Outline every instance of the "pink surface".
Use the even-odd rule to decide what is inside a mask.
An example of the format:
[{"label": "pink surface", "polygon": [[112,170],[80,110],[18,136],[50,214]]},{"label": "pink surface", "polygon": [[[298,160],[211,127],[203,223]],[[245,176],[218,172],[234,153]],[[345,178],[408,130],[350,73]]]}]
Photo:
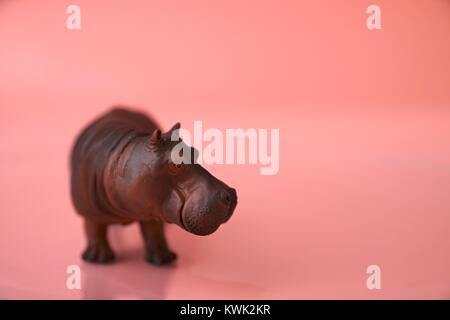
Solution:
[{"label": "pink surface", "polygon": [[[0,298],[163,298],[285,298],[289,299],[330,298],[450,298],[450,1],[376,1],[382,10],[382,30],[369,32],[365,25],[367,1],[247,1],[128,1],[124,3],[105,1],[75,1],[81,7],[82,31],[69,31],[65,25],[67,1],[0,1]],[[81,220],[70,205],[68,158],[72,142],[82,125],[117,102],[137,106],[155,116],[166,129],[177,121],[190,130],[194,120],[203,120],[204,127],[231,128],[280,128],[280,172],[274,176],[259,176],[259,166],[243,165],[208,166],[209,170],[238,190],[239,204],[233,218],[210,237],[196,237],[172,226],[168,230],[169,242],[180,258],[173,268],[156,268],[143,262],[143,249],[136,225],[111,229],[112,244],[120,261],[107,267],[84,264],[79,257],[84,245]],[[79,263],[83,273],[82,290],[66,290],[66,266]],[[366,289],[366,267],[374,263],[382,267],[382,290]]]}]

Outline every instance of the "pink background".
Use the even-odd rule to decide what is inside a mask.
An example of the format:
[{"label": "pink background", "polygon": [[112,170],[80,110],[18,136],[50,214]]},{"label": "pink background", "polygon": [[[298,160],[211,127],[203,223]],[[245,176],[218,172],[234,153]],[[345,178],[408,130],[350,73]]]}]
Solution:
[{"label": "pink background", "polygon": [[[378,1],[155,1],[20,1],[2,0],[0,8],[0,298],[160,298],[245,298],[286,299],[344,298],[371,299],[388,298],[450,298],[450,0]],[[78,256],[85,245],[80,220],[70,204],[68,155],[77,131],[97,114],[118,103],[139,107],[154,115],[166,129],[177,121],[190,130],[194,120],[203,120],[205,128],[280,128],[280,170],[277,176],[259,176],[259,166],[207,166],[210,171],[237,189],[240,202],[233,218],[214,235],[199,238],[172,226],[168,230],[170,244],[180,257],[175,267],[159,268],[145,264],[137,226],[111,228],[111,237],[119,262],[109,266],[85,265]],[[382,9],[382,30],[370,32],[366,27],[366,7],[375,2]],[[66,290],[66,266],[79,263],[83,273],[82,290]],[[70,3],[81,6],[82,30],[73,32],[66,28],[66,8]],[[374,263],[382,267],[382,290],[366,289],[366,267]]]}]

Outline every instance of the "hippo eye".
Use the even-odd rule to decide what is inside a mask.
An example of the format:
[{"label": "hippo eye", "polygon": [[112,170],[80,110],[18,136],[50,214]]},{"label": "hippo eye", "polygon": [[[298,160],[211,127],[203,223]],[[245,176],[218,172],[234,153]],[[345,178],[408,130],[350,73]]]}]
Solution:
[{"label": "hippo eye", "polygon": [[169,163],[169,173],[173,175],[175,175],[181,173],[184,169],[184,163],[176,164],[171,161]]}]

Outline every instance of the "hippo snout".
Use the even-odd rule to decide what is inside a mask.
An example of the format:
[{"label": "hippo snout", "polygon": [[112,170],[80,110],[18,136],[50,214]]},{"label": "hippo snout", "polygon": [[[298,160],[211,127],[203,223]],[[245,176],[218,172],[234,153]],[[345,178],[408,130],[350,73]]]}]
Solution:
[{"label": "hippo snout", "polygon": [[217,230],[220,225],[228,221],[232,215],[237,205],[237,194],[235,189],[227,187],[220,190],[216,191],[214,195],[209,197],[194,194],[186,200],[185,206],[182,215],[182,223],[184,228],[191,233],[202,236],[211,234]]}]

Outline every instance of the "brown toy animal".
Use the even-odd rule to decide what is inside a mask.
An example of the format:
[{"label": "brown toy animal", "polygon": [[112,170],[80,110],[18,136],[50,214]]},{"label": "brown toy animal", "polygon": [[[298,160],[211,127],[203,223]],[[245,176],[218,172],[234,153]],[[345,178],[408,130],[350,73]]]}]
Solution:
[{"label": "brown toy animal", "polygon": [[[198,235],[207,235],[213,233],[219,226],[230,218],[237,204],[236,191],[217,179],[196,162],[176,164],[171,160],[171,150],[180,141],[172,141],[171,134],[181,126],[177,123],[169,132],[162,134],[154,121],[142,113],[116,108],[101,116],[83,130],[77,139],[71,154],[71,196],[76,211],[83,216],[87,241],[87,247],[82,256],[84,260],[95,263],[107,263],[114,260],[114,254],[107,240],[107,227],[112,224],[127,224],[135,221],[139,222],[145,245],[146,261],[158,265],[168,264],[176,259],[176,254],[169,250],[164,232],[164,222],[174,223],[189,232]],[[190,148],[193,158],[196,151]]]}]

